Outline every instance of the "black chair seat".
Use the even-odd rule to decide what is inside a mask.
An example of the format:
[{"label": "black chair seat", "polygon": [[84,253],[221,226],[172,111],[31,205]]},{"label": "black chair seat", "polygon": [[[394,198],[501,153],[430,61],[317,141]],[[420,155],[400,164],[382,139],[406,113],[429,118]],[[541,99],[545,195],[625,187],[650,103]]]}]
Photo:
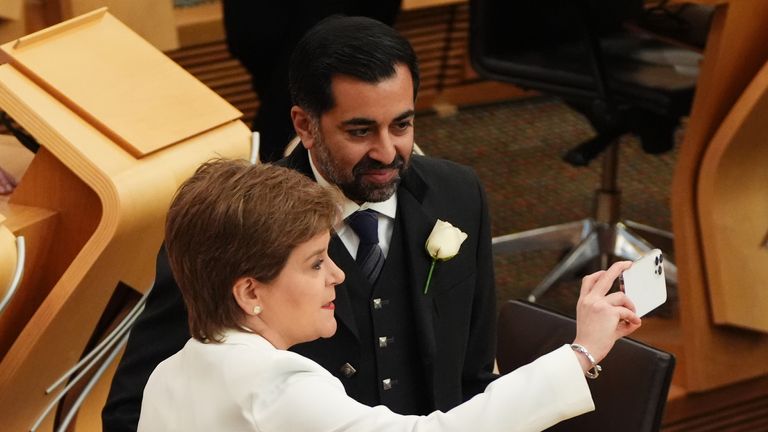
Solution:
[{"label": "black chair seat", "polygon": [[[613,349],[601,363],[603,370],[598,378],[588,382],[596,408],[593,412],[562,422],[547,430],[552,431],[586,432],[605,431],[640,432],[657,431],[660,426],[676,360],[673,355],[629,338],[624,338],[617,341]],[[503,305],[499,316],[497,360],[500,371],[506,373],[526,364],[574,339],[576,327],[574,319],[536,305],[520,301],[509,301]]]}]

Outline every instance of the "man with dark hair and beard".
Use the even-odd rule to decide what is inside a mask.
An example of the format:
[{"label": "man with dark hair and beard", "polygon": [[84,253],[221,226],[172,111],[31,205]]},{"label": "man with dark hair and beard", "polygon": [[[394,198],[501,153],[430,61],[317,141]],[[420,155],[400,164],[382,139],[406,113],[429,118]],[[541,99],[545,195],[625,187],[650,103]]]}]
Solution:
[{"label": "man with dark hair and beard", "polygon": [[[426,414],[436,409],[446,411],[479,393],[497,376],[492,373],[495,353],[495,298],[489,215],[483,189],[473,170],[448,161],[414,155],[414,104],[419,84],[417,59],[409,42],[391,28],[370,18],[331,17],[311,29],[296,46],[290,65],[289,83],[293,104],[291,117],[302,144],[278,164],[294,169],[324,185],[338,187],[344,194],[343,216],[329,245],[328,255],[346,274],[346,281],[336,288],[335,313],[339,328],[333,337],[298,345],[291,349],[316,361],[341,380],[348,395],[369,406],[383,404],[399,414]],[[189,337],[183,302],[161,251],[156,282],[144,311],[133,330],[113,383],[103,415],[105,430],[134,430],[141,403],[141,393],[154,366],[180,349]],[[424,247],[438,220],[448,222],[468,235],[451,260],[434,262]]]}]

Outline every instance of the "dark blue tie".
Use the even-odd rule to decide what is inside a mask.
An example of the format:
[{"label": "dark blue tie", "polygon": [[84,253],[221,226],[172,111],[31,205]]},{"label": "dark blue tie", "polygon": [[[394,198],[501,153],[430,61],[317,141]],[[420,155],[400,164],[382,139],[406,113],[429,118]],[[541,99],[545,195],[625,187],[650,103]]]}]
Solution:
[{"label": "dark blue tie", "polygon": [[383,267],[385,259],[383,252],[378,243],[378,216],[376,211],[369,209],[355,212],[347,218],[347,222],[359,237],[360,241],[356,257],[356,261],[372,286],[375,283]]}]

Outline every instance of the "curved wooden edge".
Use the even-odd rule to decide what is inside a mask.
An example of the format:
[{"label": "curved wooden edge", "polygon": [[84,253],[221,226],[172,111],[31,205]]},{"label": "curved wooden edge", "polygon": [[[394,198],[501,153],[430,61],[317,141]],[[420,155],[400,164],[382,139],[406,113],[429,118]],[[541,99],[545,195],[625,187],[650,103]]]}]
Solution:
[{"label": "curved wooden edge", "polygon": [[681,352],[676,352],[685,376],[678,381],[689,391],[702,391],[753,377],[764,372],[762,366],[744,368],[741,362],[744,356],[752,358],[750,353],[755,343],[753,335],[733,329],[722,329],[712,324],[697,202],[697,186],[699,179],[699,168],[708,144],[724,117],[768,57],[768,44],[764,43],[767,30],[764,24],[768,18],[768,2],[732,1],[722,0],[716,8],[709,35],[691,115],[680,150],[672,184],[671,199],[672,219],[679,278]]},{"label": "curved wooden edge", "polygon": [[768,277],[768,249],[764,244],[768,230],[768,147],[765,143],[768,136],[768,123],[765,117],[768,112],[768,63],[766,63],[736,103],[707,148],[701,167],[697,194],[703,247],[711,306],[715,322],[743,327],[768,333],[768,291],[763,288]]},{"label": "curved wooden edge", "polygon": [[62,104],[12,68],[0,67],[0,105],[45,146],[61,164],[46,174],[52,178],[75,177],[72,183],[77,191],[61,190],[50,184],[34,187],[31,181],[15,194],[12,202],[30,205],[56,196],[61,200],[70,202],[83,196],[77,211],[61,212],[62,231],[66,231],[69,223],[86,224],[75,229],[82,244],[63,264],[61,276],[0,363],[0,417],[11,421],[6,426],[13,430],[29,428],[53,395],[44,395],[44,389],[78,360],[117,282],[128,280],[146,290],[154,274],[154,258],[163,236],[164,215],[176,189],[203,161],[216,157],[248,157],[250,131],[242,122],[235,121],[138,160],[132,157],[85,121],[74,115]]}]

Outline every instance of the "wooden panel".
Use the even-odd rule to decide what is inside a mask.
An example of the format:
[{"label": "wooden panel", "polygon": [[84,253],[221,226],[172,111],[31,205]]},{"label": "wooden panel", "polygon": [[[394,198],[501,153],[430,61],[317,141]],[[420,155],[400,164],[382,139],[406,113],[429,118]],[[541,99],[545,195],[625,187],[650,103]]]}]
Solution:
[{"label": "wooden panel", "polygon": [[0,165],[5,171],[14,176],[17,180],[20,179],[32,160],[34,154],[19,143],[15,137],[11,135],[0,135]]},{"label": "wooden panel", "polygon": [[765,431],[768,426],[768,376],[759,378],[729,386],[709,392],[697,394],[688,394],[682,397],[669,400],[666,407],[661,430],[663,432],[744,432]]},{"label": "wooden panel", "polygon": [[432,7],[449,5],[450,4],[467,3],[467,0],[403,0],[401,6],[402,10],[406,11]]},{"label": "wooden panel", "polygon": [[175,8],[176,27],[180,46],[190,46],[208,42],[212,40],[224,40],[224,27],[221,18],[222,14],[220,2],[211,2],[192,7],[185,7]]},{"label": "wooden panel", "polygon": [[[55,235],[59,219],[57,212],[43,208],[15,205],[11,205],[2,212],[7,216],[6,227],[16,236],[24,236],[26,245],[26,255],[24,273],[18,290],[0,318],[0,360],[2,358],[49,292],[53,284],[48,268],[44,264],[51,250],[56,251],[62,249],[62,245],[56,245],[52,242],[58,239]],[[56,269],[50,268],[51,273]],[[43,267],[47,271],[40,271]]]},{"label": "wooden panel", "polygon": [[0,43],[4,43],[22,36],[26,33],[26,26],[24,18],[17,20],[0,18]]},{"label": "wooden panel", "polygon": [[109,14],[101,10],[33,34],[1,47],[12,59],[12,63],[136,157],[141,157],[241,117],[241,113]]},{"label": "wooden panel", "polygon": [[710,301],[714,319],[717,323],[734,325],[768,333],[768,290],[764,289],[768,277],[768,181],[768,123],[765,118],[768,113],[768,63],[766,63],[735,105],[708,146],[702,164],[698,188],[699,208],[704,256],[707,270]]},{"label": "wooden panel", "polygon": [[724,1],[715,10],[702,64],[690,118],[679,153],[672,185],[671,210],[679,277],[680,319],[684,344],[681,351],[675,353],[685,365],[684,385],[690,391],[702,391],[768,373],[768,340],[757,333],[714,325],[710,313],[711,307],[708,292],[708,275],[703,256],[697,196],[700,167],[706,148],[718,127],[740,95],[768,58],[768,46],[765,42],[768,18],[768,1]]},{"label": "wooden panel", "polygon": [[23,7],[23,0],[0,0],[0,18],[5,19],[14,20],[18,20],[22,19]]},{"label": "wooden panel", "polygon": [[[403,12],[399,18],[395,26],[412,44],[419,59],[423,80],[420,92],[429,95],[433,89],[438,93],[442,92],[447,86],[457,86],[467,83],[465,76],[466,50],[468,34],[468,4],[460,4]],[[454,77],[453,81],[447,82],[450,76]]]},{"label": "wooden panel", "polygon": [[[85,241],[83,237],[94,230],[90,215],[99,214],[100,208],[93,195],[79,180],[68,171],[62,171],[60,163],[45,148],[41,148],[11,198],[16,201],[7,208],[8,226],[16,236],[23,235],[26,240],[27,259],[24,276],[20,288],[5,314],[0,319],[0,360],[4,355],[54,286]],[[45,208],[38,199],[43,196],[50,196],[45,201]],[[58,258],[49,262],[50,254]],[[44,178],[44,187],[39,186]]]},{"label": "wooden panel", "polygon": [[102,7],[108,7],[111,14],[116,17],[158,49],[164,51],[178,48],[179,44],[172,0],[57,0],[61,2],[62,12],[62,19],[69,19],[92,11]]}]

